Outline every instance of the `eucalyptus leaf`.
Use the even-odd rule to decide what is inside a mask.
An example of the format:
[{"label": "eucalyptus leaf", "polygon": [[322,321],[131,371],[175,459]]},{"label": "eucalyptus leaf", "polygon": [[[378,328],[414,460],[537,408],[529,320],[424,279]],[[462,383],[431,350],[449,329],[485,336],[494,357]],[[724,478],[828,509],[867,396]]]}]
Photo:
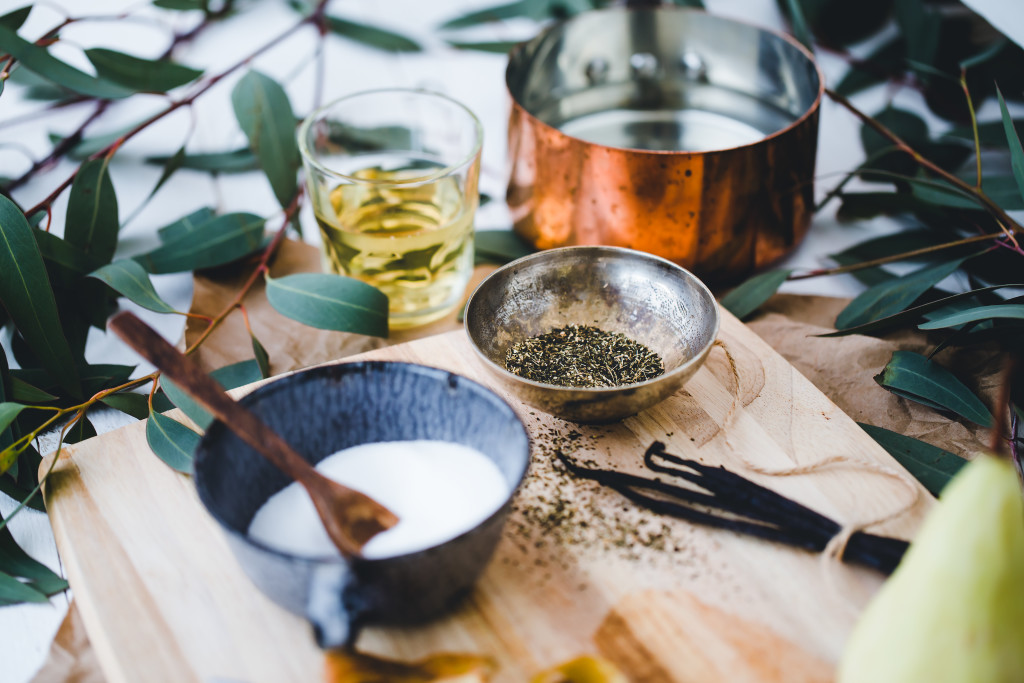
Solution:
[{"label": "eucalyptus leaf", "polygon": [[898,313],[863,324],[819,336],[824,337],[831,337],[846,336],[852,334],[865,334],[893,328],[903,324],[911,322],[932,311],[975,298],[989,292],[1008,287],[1016,288],[1024,287],[1024,283],[1006,283],[972,290],[942,298],[930,302],[906,309]]},{"label": "eucalyptus leaf", "polygon": [[152,198],[167,181],[183,166],[186,155],[184,145],[177,152],[168,159],[156,184],[149,194],[147,198]]},{"label": "eucalyptus leaf", "polygon": [[122,259],[109,264],[89,274],[89,276],[104,282],[119,293],[140,306],[149,310],[159,313],[176,313],[175,309],[161,298],[156,291],[147,272],[137,261],[130,259]]},{"label": "eucalyptus leaf", "polygon": [[0,530],[0,571],[10,575],[27,579],[33,588],[46,595],[52,595],[68,589],[68,585],[66,581],[43,564],[35,560],[17,545],[7,526]]},{"label": "eucalyptus leaf", "polygon": [[39,249],[24,216],[15,204],[6,197],[0,196],[0,301],[23,338],[30,345],[39,361],[64,388],[76,398],[81,396],[77,369],[59,318],[54,296]]},{"label": "eucalyptus leaf", "polygon": [[501,265],[533,253],[535,249],[510,230],[481,230],[476,232],[474,240],[475,256],[477,263],[495,263]]},{"label": "eucalyptus leaf", "polygon": [[104,48],[93,48],[85,51],[86,56],[95,68],[98,76],[119,85],[142,92],[157,92],[161,93],[186,84],[201,76],[204,71],[191,68],[165,60],[156,61],[140,58]]},{"label": "eucalyptus leaf", "polygon": [[[977,123],[979,142],[982,147],[989,147],[1001,149],[1005,149],[1007,141],[1005,126],[1002,118],[997,121]],[[945,133],[945,137],[964,141],[973,145],[974,137],[973,128],[969,125],[956,125]],[[1019,137],[1024,134],[1024,119],[1012,119],[1011,121],[1015,134]]]},{"label": "eucalyptus leaf", "polygon": [[263,378],[271,377],[270,372],[269,357],[267,352],[255,334],[251,334],[251,343],[253,350],[255,359],[257,363],[260,375]]},{"label": "eucalyptus leaf", "polygon": [[772,296],[776,293],[778,289],[786,280],[793,271],[789,269],[776,269],[754,276],[732,290],[720,299],[720,304],[738,318],[743,319],[755,311]]},{"label": "eucalyptus leaf", "polygon": [[184,11],[193,10],[203,10],[206,5],[207,0],[153,0],[153,5],[164,9]]},{"label": "eucalyptus leaf", "polygon": [[118,99],[130,96],[134,91],[102,79],[91,76],[55,58],[44,48],[21,38],[14,30],[0,24],[0,49],[19,61],[23,67],[62,87],[82,95],[104,99]]},{"label": "eucalyptus leaf", "polygon": [[14,421],[17,417],[27,406],[17,403],[8,401],[0,404],[0,432],[8,428]]},{"label": "eucalyptus leaf", "polygon": [[100,399],[101,402],[114,409],[140,420],[147,418],[149,413],[148,400],[147,396],[142,394],[130,392],[118,392],[120,393],[109,394]]},{"label": "eucalyptus leaf", "polygon": [[301,273],[279,278],[266,277],[266,291],[269,303],[278,312],[285,316],[316,328],[383,337],[388,335],[388,298],[375,288],[358,280],[339,275],[312,273]]},{"label": "eucalyptus leaf", "polygon": [[[93,137],[79,140],[67,153],[68,157],[78,160],[83,160],[107,148],[136,127],[136,125],[123,127],[111,132],[97,135]],[[63,136],[52,133],[49,136],[51,143],[57,144],[64,140]]]},{"label": "eucalyptus leaf", "polygon": [[0,476],[0,492],[19,502],[27,507],[41,512],[45,512],[46,508],[41,495],[37,492],[25,489],[19,486],[17,482],[10,475],[10,470],[6,476]]},{"label": "eucalyptus leaf", "polygon": [[890,76],[901,70],[906,46],[904,39],[900,36],[896,36],[880,44],[875,50],[862,60],[851,64],[850,68],[834,89],[838,94],[848,97],[868,88],[883,82]]},{"label": "eucalyptus leaf", "polygon": [[470,50],[497,54],[506,55],[515,47],[523,41],[495,41],[469,42],[453,40],[446,40],[447,44],[451,47],[462,50]]},{"label": "eucalyptus leaf", "polygon": [[910,306],[925,292],[960,268],[966,257],[934,265],[925,267],[901,277],[893,279],[870,288],[853,299],[850,303],[838,316],[835,323],[838,330],[845,330],[890,316]]},{"label": "eucalyptus leaf", "polygon": [[64,240],[102,263],[109,263],[116,249],[119,229],[118,205],[113,185],[109,175],[107,157],[85,162],[81,167],[74,180],[67,209]]},{"label": "eucalyptus leaf", "polygon": [[1011,157],[1011,166],[1021,197],[1024,197],[1024,149],[1010,115],[1001,91],[997,87],[997,94],[1000,106],[1004,130]]},{"label": "eucalyptus leaf", "polygon": [[791,27],[794,37],[810,51],[813,52],[813,39],[802,7],[799,0],[785,0],[789,14]]},{"label": "eucalyptus leaf", "polygon": [[[195,401],[190,396],[167,377],[162,377],[160,381],[166,395],[174,405],[178,408],[201,429],[205,431],[214,420],[213,416],[204,408]],[[258,363],[254,360],[248,360],[225,366],[209,373],[226,391],[235,388],[263,379]]]},{"label": "eucalyptus leaf", "polygon": [[894,5],[895,17],[907,44],[906,56],[908,60],[927,65],[934,65],[939,42],[941,17],[932,7],[927,5],[921,0],[895,0]]},{"label": "eucalyptus leaf", "polygon": [[295,118],[285,90],[274,80],[256,71],[249,71],[236,85],[232,92],[232,103],[236,117],[249,142],[250,148],[258,159],[279,203],[284,207],[290,204],[297,190],[297,173],[300,163],[300,159],[295,136]]},{"label": "eucalyptus leaf", "polygon": [[326,15],[326,20],[329,30],[338,35],[355,41],[367,46],[382,50],[393,52],[419,52],[423,50],[421,45],[410,38],[382,28],[358,23],[330,15]]},{"label": "eucalyptus leaf", "polygon": [[12,31],[17,31],[23,24],[28,17],[32,8],[32,4],[24,7],[19,8],[0,16],[0,26],[4,26]]},{"label": "eucalyptus leaf", "polygon": [[26,602],[43,603],[48,602],[47,596],[26,583],[21,582],[16,578],[0,571],[0,605],[5,605],[16,604]]},{"label": "eucalyptus leaf", "polygon": [[451,19],[442,24],[440,28],[445,29],[463,28],[491,22],[514,18],[525,17],[536,19],[543,18],[536,15],[534,8],[539,4],[528,0],[519,1],[470,12]]},{"label": "eucalyptus leaf", "polygon": [[[29,404],[36,404],[45,403],[56,400],[58,397],[34,386],[16,377],[11,377],[11,398],[17,402]],[[0,431],[4,431],[1,426]]]},{"label": "eucalyptus leaf", "polygon": [[169,224],[158,229],[158,235],[161,241],[165,243],[173,241],[193,231],[198,229],[212,220],[215,216],[213,209],[208,207],[204,207],[189,214]]},{"label": "eucalyptus leaf", "polygon": [[948,482],[968,462],[959,456],[917,439],[886,429],[862,423],[858,423],[861,428],[878,443],[932,494],[937,497]]},{"label": "eucalyptus leaf", "polygon": [[992,417],[987,408],[975,394],[950,372],[933,361],[918,353],[901,350],[895,352],[887,365],[875,379],[882,387],[899,392],[903,396],[933,407],[940,407],[984,427],[991,427]]},{"label": "eucalyptus leaf", "polygon": [[97,436],[97,431],[87,416],[82,415],[65,434],[64,441],[70,444],[78,443]]},{"label": "eucalyptus leaf", "polygon": [[918,329],[929,330],[953,327],[973,322],[996,319],[1013,319],[1024,320],[1024,305],[1004,304],[1006,305],[990,305],[977,307],[940,318],[918,325]]},{"label": "eucalyptus leaf", "polygon": [[[235,173],[252,171],[260,168],[259,161],[250,149],[244,148],[227,152],[187,154],[180,160],[180,168],[203,171],[214,173]],[[166,165],[174,158],[170,156],[155,156],[146,158],[147,163]]]},{"label": "eucalyptus leaf", "polygon": [[[916,182],[912,184],[912,191],[915,196],[928,203],[944,207],[980,210],[985,207],[978,198],[951,185],[929,181],[928,183]],[[1014,178],[1010,176],[1001,176],[988,174],[983,176],[982,188],[987,196],[1005,210],[1011,211],[1024,209],[1024,194],[1021,194]],[[968,181],[973,184],[974,179]]]},{"label": "eucalyptus leaf", "polygon": [[190,271],[218,266],[234,261],[251,253],[260,246],[263,234],[264,218],[246,213],[233,213],[219,216],[195,229],[167,241],[161,247],[134,258],[151,274]]},{"label": "eucalyptus leaf", "polygon": [[200,439],[198,434],[184,425],[171,418],[156,412],[150,412],[146,428],[147,441],[151,449],[165,464],[178,471],[188,474],[192,472],[193,455]]}]

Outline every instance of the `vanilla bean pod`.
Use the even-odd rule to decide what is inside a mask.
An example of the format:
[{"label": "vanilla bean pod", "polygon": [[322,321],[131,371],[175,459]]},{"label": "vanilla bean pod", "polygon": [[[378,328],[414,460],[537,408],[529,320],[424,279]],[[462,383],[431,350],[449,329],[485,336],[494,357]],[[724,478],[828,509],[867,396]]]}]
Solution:
[{"label": "vanilla bean pod", "polygon": [[[652,511],[696,523],[732,531],[820,553],[842,528],[836,521],[722,467],[714,467],[667,453],[660,442],[654,442],[644,454],[645,465],[653,471],[687,481],[705,490],[704,492],[630,474],[580,466],[564,453],[557,453],[560,460],[572,474],[611,488],[628,499]],[[906,541],[856,531],[849,539],[841,556],[844,561],[860,564],[888,574],[895,569],[908,545]],[[677,466],[672,467],[656,462],[656,457]]]}]

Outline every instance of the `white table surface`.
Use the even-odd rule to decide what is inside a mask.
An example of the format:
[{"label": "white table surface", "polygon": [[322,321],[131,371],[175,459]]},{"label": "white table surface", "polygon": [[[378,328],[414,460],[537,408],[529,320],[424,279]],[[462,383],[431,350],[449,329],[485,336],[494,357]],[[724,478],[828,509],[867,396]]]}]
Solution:
[{"label": "white table surface", "polygon": [[[503,56],[449,49],[435,29],[443,21],[471,9],[493,6],[501,0],[377,0],[373,2],[333,2],[330,12],[347,18],[388,27],[416,38],[427,48],[424,53],[387,55],[332,36],[326,41],[324,101],[364,89],[389,86],[422,87],[441,91],[465,103],[482,119],[485,129],[481,191],[499,199],[504,196],[506,95]],[[194,108],[195,117],[181,110],[126,144],[111,169],[123,222],[153,187],[162,169],[130,161],[151,154],[172,154],[195,123],[189,151],[224,151],[246,143],[234,120],[229,100],[233,79],[228,79],[203,96]],[[157,244],[155,229],[202,205],[272,216],[278,208],[261,174],[225,175],[213,181],[208,175],[182,171],[122,230],[118,255],[133,255]],[[216,73],[292,24],[298,17],[281,1],[241,2],[242,12],[175,53],[178,61]],[[0,683],[21,683],[30,680],[41,664],[69,603],[70,594],[57,596],[47,604],[0,608]],[[17,176],[29,166],[25,151],[37,159],[48,151],[47,134],[72,132],[90,111],[89,104],[5,126],[40,108],[42,103],[18,100],[16,87],[6,88],[0,101],[0,175]],[[100,45],[143,56],[156,56],[167,47],[168,33],[146,21],[75,24],[62,33],[68,44],[56,47],[54,53],[88,71],[81,49]],[[255,60],[254,67],[280,80],[287,88],[297,115],[305,115],[314,107],[315,79],[312,56],[317,42],[309,27]],[[819,198],[862,158],[858,122],[827,98],[822,103],[817,169]],[[786,263],[802,269],[828,265],[825,255],[866,238],[894,229],[884,218],[855,225],[838,225],[832,214],[834,207],[816,217],[808,238]],[[130,8],[143,17],[171,18],[177,29],[188,29],[194,18],[156,10],[137,0],[53,0],[35,7],[21,34],[34,38],[64,18],[57,8],[64,5],[72,15],[116,15]],[[58,572],[62,569],[45,515],[28,509],[12,522],[11,529],[20,546]],[[775,0],[705,0],[710,12],[773,28],[783,27]],[[161,96],[139,96],[115,105],[88,130],[91,136],[135,123],[167,103]],[[968,0],[975,9],[998,20],[1006,32],[1020,40],[1024,34],[1024,15],[1017,0]],[[90,362],[135,363],[139,360],[113,337],[92,331],[86,353]],[[908,90],[893,93],[879,86],[858,96],[855,101],[867,112],[876,112],[888,101],[925,113],[918,94]],[[72,163],[63,162],[14,193],[23,206],[33,205],[73,171]],[[851,277],[829,277],[786,283],[783,291],[848,296],[859,290]],[[187,310],[191,297],[191,276],[178,274],[153,277],[158,293],[179,310]],[[476,29],[472,40],[509,40],[530,37],[537,29],[530,21],[518,20]],[[171,340],[180,338],[184,319],[142,311],[125,302]],[[508,227],[510,221],[501,201],[482,208],[476,224],[481,229]],[[846,68],[842,59],[823,53],[818,60],[828,83],[835,84]],[[132,419],[110,411],[89,414],[101,434]],[[54,231],[62,232],[67,193],[54,206]],[[307,207],[302,217],[309,241],[315,240],[315,225]],[[0,0],[0,15],[25,4],[25,0]],[[0,513],[7,515],[15,504],[0,493]],[[54,448],[53,440],[40,444],[42,453]],[[150,372],[143,363],[137,372]]]}]

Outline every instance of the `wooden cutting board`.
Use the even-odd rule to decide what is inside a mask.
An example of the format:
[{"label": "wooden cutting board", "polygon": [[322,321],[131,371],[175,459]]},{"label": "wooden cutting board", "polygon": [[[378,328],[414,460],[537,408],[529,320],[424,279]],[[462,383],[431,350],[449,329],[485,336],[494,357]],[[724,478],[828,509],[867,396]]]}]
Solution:
[{"label": "wooden cutting board", "polygon": [[[829,400],[770,347],[726,312],[720,337],[735,360],[735,372],[720,347],[681,392],[646,412],[612,426],[584,427],[562,422],[505,396],[521,415],[533,436],[533,464],[499,549],[473,594],[455,614],[420,628],[366,630],[357,645],[363,651],[411,661],[441,651],[487,654],[499,664],[494,681],[522,682],[544,669],[586,653],[605,656],[638,681],[827,681],[857,614],[883,579],[871,571],[839,566],[810,553],[654,515],[591,482],[577,481],[552,465],[556,449],[628,471],[641,471],[643,450],[654,440],[666,442],[669,452],[734,469],[847,524],[882,517],[918,499],[908,511],[872,530],[909,539],[933,501],[894,461]],[[64,449],[45,490],[57,544],[86,627],[110,683],[213,681],[315,681],[323,678],[323,660],[306,623],[265,599],[242,574],[214,522],[200,506],[189,478],[171,471],[148,451],[142,422]],[[417,362],[455,371],[492,386],[491,379],[460,330],[364,354],[370,358]],[[839,456],[847,463],[803,475],[773,478],[749,473],[744,462],[773,469],[804,465]]]}]

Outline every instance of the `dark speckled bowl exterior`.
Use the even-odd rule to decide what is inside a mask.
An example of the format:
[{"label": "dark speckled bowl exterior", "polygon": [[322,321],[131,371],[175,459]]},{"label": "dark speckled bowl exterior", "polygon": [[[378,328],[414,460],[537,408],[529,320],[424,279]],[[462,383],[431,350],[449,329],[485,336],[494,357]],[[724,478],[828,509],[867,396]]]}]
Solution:
[{"label": "dark speckled bowl exterior", "polygon": [[501,508],[475,528],[443,544],[419,552],[382,559],[301,558],[281,552],[249,539],[246,532],[256,511],[272,495],[292,482],[217,421],[208,429],[195,454],[195,482],[201,502],[226,531],[228,542],[244,571],[261,590],[281,606],[310,619],[321,647],[336,647],[354,642],[360,626],[369,623],[396,624],[421,622],[442,614],[467,593],[487,564],[500,538],[511,499],[526,473],[530,448],[527,430],[509,405],[487,388],[460,375],[419,365],[390,362],[356,362],[319,367],[293,374],[263,386],[240,400],[313,464],[343,448],[370,442],[425,439],[457,442],[478,449],[496,464],[509,484],[510,495]]}]

